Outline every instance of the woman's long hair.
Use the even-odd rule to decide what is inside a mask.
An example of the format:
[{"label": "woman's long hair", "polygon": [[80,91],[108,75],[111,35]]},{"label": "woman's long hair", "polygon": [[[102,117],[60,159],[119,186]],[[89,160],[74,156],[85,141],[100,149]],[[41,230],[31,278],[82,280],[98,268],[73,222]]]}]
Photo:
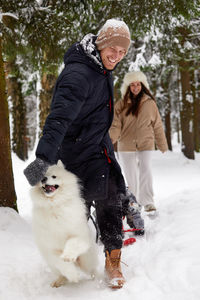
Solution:
[{"label": "woman's long hair", "polygon": [[123,110],[130,105],[128,105],[128,101],[130,98],[131,102],[131,106],[128,109],[126,113],[126,117],[127,116],[131,113],[137,117],[139,112],[140,104],[140,102],[144,94],[145,94],[151,97],[155,102],[155,99],[151,93],[144,85],[141,81],[141,88],[142,86],[140,93],[136,96],[135,97],[131,91],[130,87],[129,85],[123,99],[124,101],[124,105]]}]

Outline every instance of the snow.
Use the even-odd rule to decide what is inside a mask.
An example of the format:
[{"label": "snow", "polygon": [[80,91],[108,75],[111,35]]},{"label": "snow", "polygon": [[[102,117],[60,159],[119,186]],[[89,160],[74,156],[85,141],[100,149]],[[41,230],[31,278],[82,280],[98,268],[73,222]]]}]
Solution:
[{"label": "snow", "polygon": [[103,65],[99,54],[95,49],[96,49],[95,45],[92,41],[92,40],[94,36],[93,34],[89,33],[82,39],[80,43],[82,46],[85,52],[90,58],[103,69]]},{"label": "snow", "polygon": [[141,69],[142,68],[146,66],[147,64],[147,63],[143,55],[143,53],[138,53],[140,54],[137,54],[135,61],[136,62],[131,62],[130,66],[129,67],[129,71],[140,71]]},{"label": "snow", "polygon": [[9,208],[0,208],[0,300],[49,300],[54,299],[58,300],[71,299],[81,300],[88,299],[120,300],[124,299],[141,300],[200,300],[200,288],[199,284],[200,270],[200,241],[199,237],[200,225],[200,203],[199,199],[200,187],[199,183],[200,173],[200,154],[195,154],[195,160],[189,160],[180,152],[180,145],[174,144],[174,151],[163,154],[158,151],[153,152],[153,170],[155,201],[158,211],[157,216],[150,216],[144,215],[146,233],[144,237],[136,237],[136,242],[122,249],[122,267],[126,283],[123,289],[116,291],[109,290],[104,281],[104,257],[102,244],[98,245],[99,257],[99,277],[94,280],[83,280],[77,284],[69,284],[59,288],[51,288],[50,284],[55,278],[40,255],[34,242],[31,227],[31,203],[29,195],[29,187],[23,174],[23,170],[28,163],[34,159],[33,153],[28,162],[22,162],[13,154],[13,162],[15,183],[18,201],[19,214]]},{"label": "snow", "polygon": [[[130,71],[141,71],[139,70],[147,65],[147,62],[145,58],[146,46],[145,42],[144,45],[138,49],[136,49],[140,51],[136,56],[135,61],[130,63],[129,70]],[[145,40],[148,41],[148,37],[146,37]]]},{"label": "snow", "polygon": [[161,64],[161,61],[159,55],[158,55],[154,53],[151,58],[148,62],[149,65],[151,65],[151,67],[156,67],[156,66]]},{"label": "snow", "polygon": [[0,21],[1,21],[3,16],[8,16],[13,18],[17,20],[19,19],[18,16],[15,15],[15,14],[8,12],[4,12],[6,13],[0,13]]},{"label": "snow", "polygon": [[125,22],[117,19],[111,18],[113,19],[108,19],[100,30],[99,29],[98,36],[100,32],[106,32],[108,28],[113,28],[115,30],[122,27],[126,29],[128,33],[129,31],[129,29]]}]

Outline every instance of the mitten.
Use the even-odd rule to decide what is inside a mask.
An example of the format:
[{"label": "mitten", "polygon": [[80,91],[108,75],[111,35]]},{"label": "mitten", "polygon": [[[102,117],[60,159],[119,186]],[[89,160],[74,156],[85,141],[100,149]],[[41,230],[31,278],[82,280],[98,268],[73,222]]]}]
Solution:
[{"label": "mitten", "polygon": [[144,221],[142,217],[141,216],[140,211],[132,209],[131,208],[129,213],[128,213],[126,217],[127,217],[127,223],[131,229],[132,228],[137,229],[134,233],[136,234],[134,235],[144,235],[145,230],[144,229]]},{"label": "mitten", "polygon": [[33,186],[35,185],[43,179],[45,174],[47,170],[50,165],[49,163],[39,158],[36,158],[33,162],[28,165],[24,171],[24,175],[25,175],[30,185]]},{"label": "mitten", "polygon": [[131,208],[135,209],[136,210],[140,210],[140,205],[138,204],[136,199],[134,195],[127,189],[125,194],[120,193],[119,195],[122,205],[122,212],[123,216],[125,216],[129,213]]},{"label": "mitten", "polygon": [[122,208],[122,214],[124,218],[127,214],[128,212],[129,202],[129,198],[125,195],[127,194],[120,193],[119,196],[121,202]]},{"label": "mitten", "polygon": [[134,195],[127,189],[126,194],[120,194],[120,198],[122,202],[122,210],[123,216],[126,216],[127,222],[130,228],[139,229],[135,231],[135,235],[144,235],[144,221],[142,217],[141,216],[141,206],[138,204],[136,199]]}]

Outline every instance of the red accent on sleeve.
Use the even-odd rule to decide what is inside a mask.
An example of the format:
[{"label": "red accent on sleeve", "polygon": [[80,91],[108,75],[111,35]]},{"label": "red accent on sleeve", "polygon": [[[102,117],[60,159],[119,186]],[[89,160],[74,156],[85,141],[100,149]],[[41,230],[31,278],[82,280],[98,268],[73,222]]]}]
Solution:
[{"label": "red accent on sleeve", "polygon": [[104,152],[107,158],[109,164],[110,162],[111,164],[111,161],[107,153],[106,147],[105,149],[104,147]]}]

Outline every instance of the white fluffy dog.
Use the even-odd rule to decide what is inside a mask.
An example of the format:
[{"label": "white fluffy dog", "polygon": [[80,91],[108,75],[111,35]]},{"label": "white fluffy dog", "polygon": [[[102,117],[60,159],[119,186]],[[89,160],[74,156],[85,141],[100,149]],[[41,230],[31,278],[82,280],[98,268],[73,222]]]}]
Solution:
[{"label": "white fluffy dog", "polygon": [[41,182],[31,189],[31,196],[33,203],[33,231],[37,245],[42,255],[54,273],[58,275],[58,279],[52,283],[52,287],[58,287],[65,283],[66,279],[70,282],[78,282],[80,277],[80,270],[88,274],[94,275],[97,263],[97,255],[95,242],[92,236],[87,222],[86,209],[83,200],[80,195],[80,188],[76,176],[65,169],[60,160],[57,165],[53,165],[48,169],[44,179]]}]

